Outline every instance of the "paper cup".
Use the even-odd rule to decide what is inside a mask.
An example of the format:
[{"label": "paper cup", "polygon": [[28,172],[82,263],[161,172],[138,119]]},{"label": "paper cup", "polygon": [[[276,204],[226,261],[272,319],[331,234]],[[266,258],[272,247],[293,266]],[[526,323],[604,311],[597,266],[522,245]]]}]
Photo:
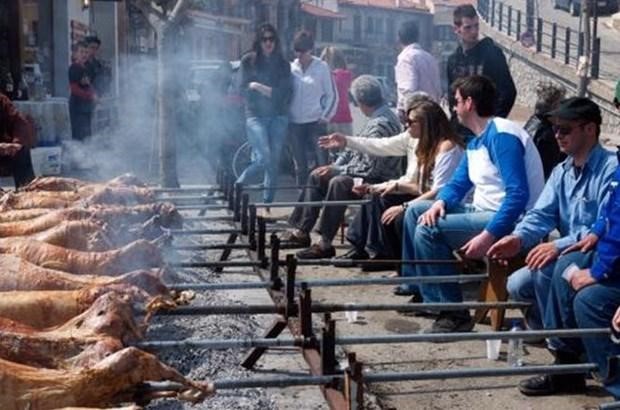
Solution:
[{"label": "paper cup", "polygon": [[498,360],[501,346],[501,339],[495,339],[491,340],[486,340],[486,349],[487,359],[492,360]]},{"label": "paper cup", "polygon": [[358,177],[354,177],[356,178],[353,178],[354,186],[361,186],[363,183],[363,178]]},{"label": "paper cup", "polygon": [[[345,313],[345,317],[348,323],[354,323],[357,321],[358,313],[357,311],[353,310],[346,310]],[[347,306],[350,304],[346,304]],[[351,308],[352,309],[353,309],[352,305]]]}]

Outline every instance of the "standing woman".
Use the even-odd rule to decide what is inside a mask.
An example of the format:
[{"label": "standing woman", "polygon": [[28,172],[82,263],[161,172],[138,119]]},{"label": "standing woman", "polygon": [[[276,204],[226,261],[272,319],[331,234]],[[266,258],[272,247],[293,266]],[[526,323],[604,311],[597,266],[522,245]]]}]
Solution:
[{"label": "standing woman", "polygon": [[352,120],[349,103],[349,91],[353,78],[352,72],[347,69],[346,59],[340,50],[332,46],[328,46],[323,51],[320,58],[327,63],[331,70],[334,83],[336,87],[338,98],[338,103],[336,112],[327,126],[328,133],[340,132],[346,135],[353,135]]},{"label": "standing woman", "polygon": [[318,136],[326,134],[326,126],[336,112],[338,104],[338,96],[329,67],[325,62],[311,54],[314,47],[314,40],[311,33],[304,31],[300,31],[294,37],[293,46],[297,57],[291,64],[291,70],[293,78],[293,96],[290,109],[290,129],[297,176],[297,183],[302,186],[306,184],[309,171],[308,163],[310,158],[316,158],[316,166],[327,164],[327,152],[319,149],[317,144]]},{"label": "standing woman", "polygon": [[248,141],[252,148],[253,154],[251,163],[238,178],[236,182],[242,184],[255,175],[262,169],[264,170],[264,202],[273,202],[279,171],[280,157],[288,125],[288,113],[292,90],[292,82],[290,65],[283,55],[281,49],[280,42],[276,29],[270,24],[266,23],[259,26],[255,39],[252,50],[243,56],[241,62],[241,90],[245,97],[246,127]]}]

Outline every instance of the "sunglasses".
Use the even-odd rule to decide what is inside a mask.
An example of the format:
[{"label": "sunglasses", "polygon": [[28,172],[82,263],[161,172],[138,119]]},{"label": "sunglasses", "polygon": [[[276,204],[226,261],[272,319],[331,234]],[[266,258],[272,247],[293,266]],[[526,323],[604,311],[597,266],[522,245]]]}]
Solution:
[{"label": "sunglasses", "polygon": [[265,42],[270,42],[274,43],[275,41],[275,37],[273,36],[266,36],[261,38],[261,41],[267,43]]},{"label": "sunglasses", "polygon": [[563,136],[570,135],[574,130],[578,128],[581,128],[586,124],[584,123],[573,126],[567,125],[561,125],[553,126],[552,129],[554,133],[554,135],[558,135]]},{"label": "sunglasses", "polygon": [[418,119],[416,119],[406,118],[405,122],[408,127],[411,127],[413,124],[418,123]]}]

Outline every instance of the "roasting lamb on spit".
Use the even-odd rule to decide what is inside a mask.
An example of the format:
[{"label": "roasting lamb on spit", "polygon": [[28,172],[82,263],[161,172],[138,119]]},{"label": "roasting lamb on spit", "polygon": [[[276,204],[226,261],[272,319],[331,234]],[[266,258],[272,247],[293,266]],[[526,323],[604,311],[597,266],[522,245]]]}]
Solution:
[{"label": "roasting lamb on spit", "polygon": [[44,410],[72,406],[107,406],[130,402],[145,403],[154,398],[163,396],[162,392],[154,393],[142,388],[145,381],[171,381],[183,385],[179,392],[168,392],[183,400],[199,402],[214,392],[213,385],[209,383],[199,383],[188,380],[175,370],[163,364],[153,355],[132,347],[128,347],[107,357],[92,367],[88,367],[65,370],[48,369],[29,366],[0,359],[0,407],[4,410]]},{"label": "roasting lamb on spit", "polygon": [[113,293],[106,293],[100,297],[84,312],[61,325],[41,330],[10,319],[0,318],[0,358],[22,364],[57,369],[94,365],[108,355],[122,349],[128,344],[143,338],[143,327],[135,322],[130,304]]},{"label": "roasting lamb on spit", "polygon": [[96,187],[109,187],[128,186],[145,187],[146,185],[138,178],[131,174],[123,174],[108,181],[100,183],[94,182],[90,182],[78,179],[65,177],[56,177],[52,176],[44,177],[37,177],[27,185],[20,188],[23,191],[76,191],[81,188],[89,186]]},{"label": "roasting lamb on spit", "polygon": [[114,250],[102,252],[84,252],[53,245],[28,238],[0,238],[0,253],[16,255],[36,265],[75,274],[110,275],[115,276],[134,270],[163,266],[163,260],[161,252],[157,246],[146,240],[138,240],[120,248]]}]

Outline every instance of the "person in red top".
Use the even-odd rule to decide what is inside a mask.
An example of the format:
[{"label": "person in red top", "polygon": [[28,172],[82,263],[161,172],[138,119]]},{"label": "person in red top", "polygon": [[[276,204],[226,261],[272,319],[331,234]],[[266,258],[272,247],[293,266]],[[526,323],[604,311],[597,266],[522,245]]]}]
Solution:
[{"label": "person in red top", "polygon": [[80,42],[77,46],[74,56],[74,60],[69,68],[68,73],[69,77],[70,95],[69,104],[72,133],[72,138],[81,141],[90,136],[92,132],[92,118],[97,97],[89,76],[89,72],[85,66],[88,56],[88,49],[86,43]]},{"label": "person in red top", "polygon": [[13,175],[16,188],[27,184],[35,178],[31,160],[30,149],[34,142],[34,130],[32,125],[15,107],[8,97],[0,93],[0,175]]},{"label": "person in red top", "polygon": [[353,78],[352,72],[348,70],[345,58],[342,52],[336,48],[329,46],[324,49],[320,58],[327,63],[331,70],[338,95],[338,104],[336,113],[331,119],[328,125],[328,134],[337,132],[347,135],[353,135],[352,124],[352,118],[350,110],[349,91]]}]

